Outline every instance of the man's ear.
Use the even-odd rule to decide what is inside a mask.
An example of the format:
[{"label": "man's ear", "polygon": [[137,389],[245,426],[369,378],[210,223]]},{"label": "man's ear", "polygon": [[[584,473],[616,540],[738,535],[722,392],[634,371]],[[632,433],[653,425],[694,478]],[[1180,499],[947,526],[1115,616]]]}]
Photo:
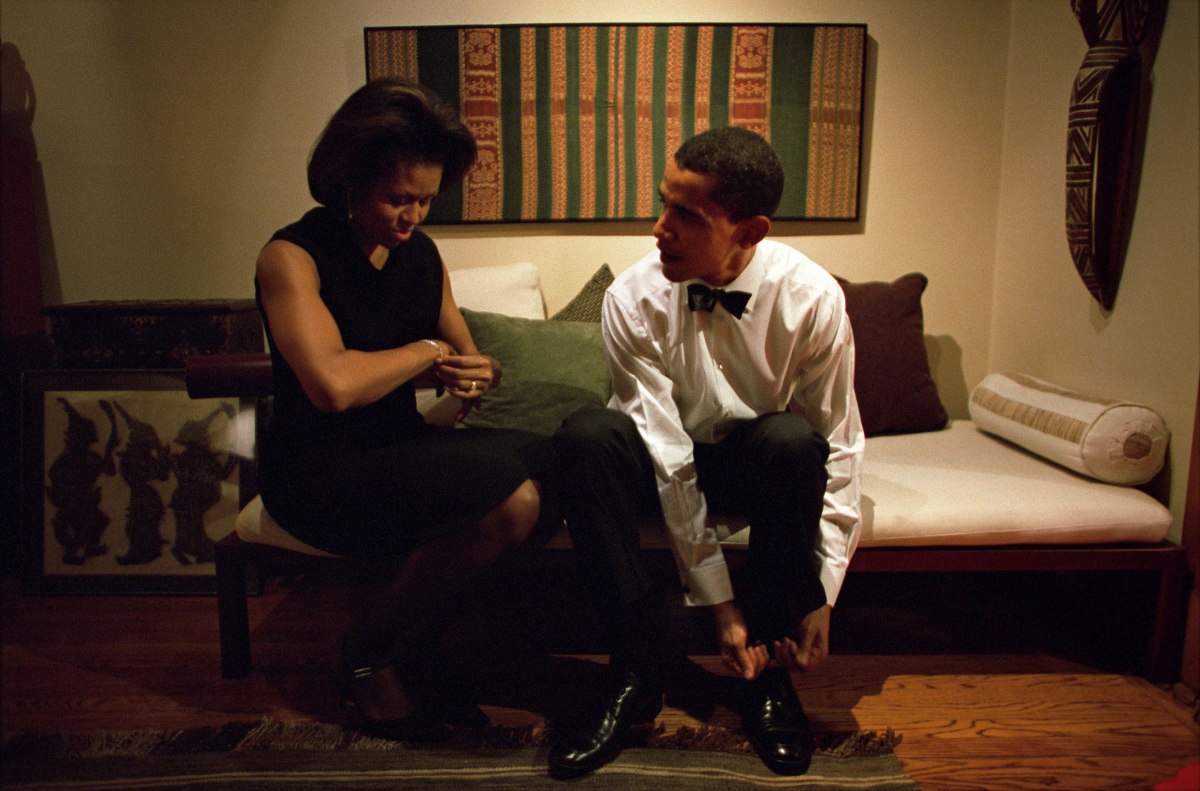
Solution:
[{"label": "man's ear", "polygon": [[744,249],[748,249],[758,244],[768,235],[772,223],[766,215],[757,215],[739,222],[737,238],[738,244]]}]

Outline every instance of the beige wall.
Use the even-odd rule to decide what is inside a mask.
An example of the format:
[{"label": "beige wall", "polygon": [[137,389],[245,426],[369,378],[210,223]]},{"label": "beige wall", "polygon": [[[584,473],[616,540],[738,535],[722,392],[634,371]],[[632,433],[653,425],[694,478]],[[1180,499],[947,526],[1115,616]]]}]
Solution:
[{"label": "beige wall", "polygon": [[1192,0],[1171,1],[1154,71],[1154,83],[1140,192],[1123,275],[1112,313],[1105,314],[1081,285],[1065,242],[1062,170],[1066,148],[1065,121],[1070,93],[1061,89],[1077,71],[1087,49],[1066,3],[1020,0],[1013,5],[1000,196],[988,367],[994,370],[1018,369],[1081,391],[1149,404],[1162,414],[1172,434],[1169,465],[1174,474],[1170,497],[1177,524],[1183,510],[1200,364],[1200,118],[1197,3]]},{"label": "beige wall", "polygon": [[[51,301],[251,296],[252,258],[271,232],[309,207],[303,168],[312,141],[336,105],[363,80],[362,27],[371,25],[531,22],[866,22],[870,39],[863,219],[859,224],[779,223],[774,231],[837,273],[853,279],[889,279],[914,270],[929,274],[925,327],[933,339],[939,389],[954,416],[965,416],[968,389],[995,367],[1018,367],[1076,387],[1142,400],[1166,414],[1177,437],[1189,437],[1197,376],[1196,114],[1196,1],[1173,0],[1156,69],[1157,86],[1143,189],[1125,280],[1112,317],[1098,316],[1075,277],[1062,234],[1066,101],[1084,46],[1067,0],[770,0],[736,2],[609,0],[598,17],[595,3],[527,0],[402,4],[380,0],[0,0],[0,37],[20,51],[38,94],[34,133],[44,172],[50,227],[46,284]],[[452,268],[528,260],[540,265],[549,309],[561,306],[602,262],[620,270],[649,248],[649,223],[431,227]],[[1176,514],[1180,513],[1185,458],[1176,454]]]},{"label": "beige wall", "polygon": [[[362,28],[368,25],[556,21],[827,21],[867,23],[872,40],[864,220],[857,225],[787,223],[775,230],[832,270],[853,279],[888,279],[919,269],[932,279],[925,303],[945,368],[943,390],[952,410],[965,415],[966,387],[986,373],[990,279],[994,253],[1008,23],[1008,2],[882,0],[716,4],[691,0],[668,3],[613,0],[598,20],[594,3],[471,0],[401,5],[383,0],[2,0],[2,37],[19,47],[37,90],[36,140],[45,171],[56,268],[61,293],[54,300],[248,296],[255,253],[271,232],[310,206],[303,171],[311,144],[332,111],[364,78]],[[531,260],[542,268],[549,309],[561,306],[603,262],[620,271],[648,249],[650,223],[572,224],[432,228],[450,267]]]}]

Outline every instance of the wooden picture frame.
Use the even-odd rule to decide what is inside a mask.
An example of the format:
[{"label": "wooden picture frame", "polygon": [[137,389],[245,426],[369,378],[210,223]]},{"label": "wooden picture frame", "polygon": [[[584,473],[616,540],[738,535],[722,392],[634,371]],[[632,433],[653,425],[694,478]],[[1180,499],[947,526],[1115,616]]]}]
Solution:
[{"label": "wooden picture frame", "polygon": [[256,476],[253,459],[256,416],[254,399],[228,398],[190,399],[186,391],[183,370],[59,370],[24,372],[22,386],[21,494],[24,523],[28,528],[30,561],[23,588],[34,593],[121,593],[208,592],[215,590],[212,544],[232,531],[245,488]]}]

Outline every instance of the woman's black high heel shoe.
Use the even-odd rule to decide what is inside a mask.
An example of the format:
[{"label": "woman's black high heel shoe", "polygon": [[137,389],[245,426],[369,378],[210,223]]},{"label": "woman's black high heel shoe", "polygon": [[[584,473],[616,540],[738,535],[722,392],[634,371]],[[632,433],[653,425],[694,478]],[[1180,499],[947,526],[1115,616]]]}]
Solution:
[{"label": "woman's black high heel shoe", "polygon": [[343,703],[357,727],[373,736],[407,742],[438,742],[450,738],[451,734],[444,724],[415,703],[414,696],[403,684],[393,663],[374,665],[352,661],[343,643],[335,678]]}]

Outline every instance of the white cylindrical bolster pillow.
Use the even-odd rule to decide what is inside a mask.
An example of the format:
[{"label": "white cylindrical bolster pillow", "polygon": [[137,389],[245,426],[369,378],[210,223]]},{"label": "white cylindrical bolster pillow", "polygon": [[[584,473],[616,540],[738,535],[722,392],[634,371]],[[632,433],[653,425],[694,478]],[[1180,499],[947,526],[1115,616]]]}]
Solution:
[{"label": "white cylindrical bolster pillow", "polygon": [[1086,396],[1025,374],[1015,372],[991,373],[973,389],[969,404],[970,417],[976,426],[1076,472],[1110,483],[1128,485],[1145,483],[1154,477],[1163,467],[1169,435],[1161,417],[1148,407],[1123,401]]}]

